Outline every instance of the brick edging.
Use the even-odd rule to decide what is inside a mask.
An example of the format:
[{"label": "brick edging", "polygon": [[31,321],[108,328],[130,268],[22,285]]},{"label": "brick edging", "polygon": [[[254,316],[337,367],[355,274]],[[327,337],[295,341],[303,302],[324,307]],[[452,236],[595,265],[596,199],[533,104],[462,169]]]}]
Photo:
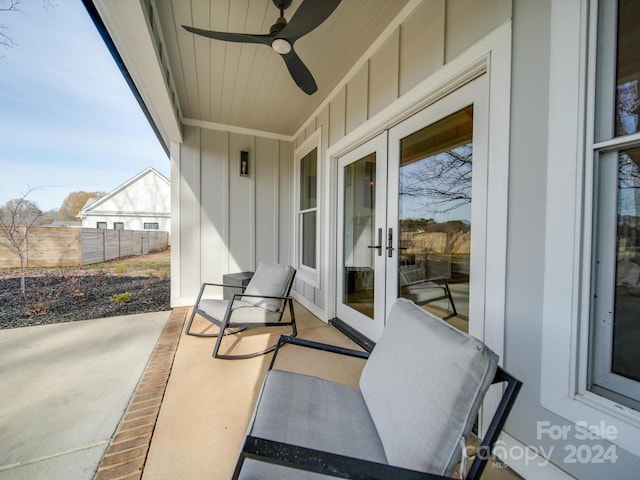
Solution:
[{"label": "brick edging", "polygon": [[162,331],[143,373],[96,472],[93,480],[139,480],[142,476],[153,432],[160,409],[187,312],[189,308],[175,308],[172,312]]}]

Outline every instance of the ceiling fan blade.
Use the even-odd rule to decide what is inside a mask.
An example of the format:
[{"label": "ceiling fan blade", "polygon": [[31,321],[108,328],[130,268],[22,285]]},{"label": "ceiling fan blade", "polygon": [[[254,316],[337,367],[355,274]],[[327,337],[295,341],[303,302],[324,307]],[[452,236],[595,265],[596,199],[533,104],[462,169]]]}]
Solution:
[{"label": "ceiling fan blade", "polygon": [[278,38],[287,38],[292,44],[299,38],[309,33],[325,21],[331,15],[341,2],[341,0],[305,0],[296,11],[287,25],[275,36]]},{"label": "ceiling fan blade", "polygon": [[293,49],[289,53],[281,55],[293,79],[302,91],[309,95],[311,95],[317,91],[317,85],[311,73]]},{"label": "ceiling fan blade", "polygon": [[206,30],[196,28],[184,25],[181,25],[184,29],[192,33],[203,36],[208,38],[226,41],[244,43],[251,43],[262,44],[270,46],[273,40],[273,36],[269,35],[253,34],[222,32]]}]

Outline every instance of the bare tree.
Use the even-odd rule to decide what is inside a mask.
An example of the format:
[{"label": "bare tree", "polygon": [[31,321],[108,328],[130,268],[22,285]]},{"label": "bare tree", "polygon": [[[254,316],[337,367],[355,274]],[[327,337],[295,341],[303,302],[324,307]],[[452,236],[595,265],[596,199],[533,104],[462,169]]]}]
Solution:
[{"label": "bare tree", "polygon": [[[9,48],[16,46],[16,42],[9,34],[10,27],[5,24],[0,24],[0,45]],[[0,0],[0,12],[16,12],[20,11],[19,7],[22,0]]]},{"label": "bare tree", "polygon": [[27,200],[27,196],[38,188],[29,188],[21,197],[7,201],[5,205],[0,209],[0,231],[2,234],[4,242],[18,257],[20,262],[21,276],[21,293],[24,295],[26,291],[25,283],[26,269],[26,263],[29,247],[27,239],[29,230],[35,225],[42,214],[42,212],[34,202]]},{"label": "bare tree", "polygon": [[429,158],[429,161],[417,162],[401,171],[400,182],[400,195],[409,198],[414,197],[417,202],[428,204],[434,213],[442,213],[454,210],[459,207],[471,203],[472,153],[471,145],[465,145],[439,153]]},{"label": "bare tree", "polygon": [[[13,38],[10,33],[11,27],[4,23],[0,23],[0,46],[11,48],[17,46],[17,42]],[[12,12],[16,13],[21,13],[22,0],[0,0],[0,14]],[[47,10],[54,8],[56,6],[49,0],[42,0],[43,7]]]}]

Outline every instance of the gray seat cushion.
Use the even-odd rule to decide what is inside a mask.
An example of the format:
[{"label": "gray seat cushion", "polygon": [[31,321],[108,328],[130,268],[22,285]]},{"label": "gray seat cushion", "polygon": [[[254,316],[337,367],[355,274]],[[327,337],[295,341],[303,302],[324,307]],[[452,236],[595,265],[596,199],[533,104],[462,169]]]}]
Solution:
[{"label": "gray seat cushion", "polygon": [[405,299],[399,299],[392,306],[385,329],[364,368],[360,381],[360,388],[383,445],[387,459],[391,465],[449,476],[460,458],[459,440],[469,434],[483,398],[495,374],[498,357],[478,340],[460,331]]},{"label": "gray seat cushion", "polygon": [[[277,322],[280,318],[280,314],[254,305],[250,303],[240,300],[235,300],[233,310],[229,323],[256,323]],[[202,311],[221,322],[224,318],[228,304],[228,300],[212,299],[202,299],[198,305],[198,310]]]},{"label": "gray seat cushion", "polygon": [[[359,390],[318,378],[294,373],[272,370],[268,374],[263,387],[254,416],[253,426],[249,430],[249,434],[257,437],[382,463],[386,463],[386,457],[375,427],[370,417],[365,403]],[[323,476],[306,473],[259,462],[245,461],[240,478],[244,480],[258,478],[275,478],[279,479],[296,478],[324,478]]]}]

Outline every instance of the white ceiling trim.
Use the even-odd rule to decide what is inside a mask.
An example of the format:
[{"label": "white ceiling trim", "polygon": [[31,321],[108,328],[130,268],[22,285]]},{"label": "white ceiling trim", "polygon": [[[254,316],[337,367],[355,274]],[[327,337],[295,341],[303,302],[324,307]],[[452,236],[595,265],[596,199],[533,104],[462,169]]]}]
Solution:
[{"label": "white ceiling trim", "polygon": [[183,118],[183,124],[213,130],[223,131],[272,139],[290,142],[293,142],[295,137],[271,132],[252,129],[230,125],[188,118]]},{"label": "white ceiling trim", "polygon": [[401,10],[380,35],[369,47],[361,57],[352,67],[342,79],[296,132],[294,133],[293,138],[297,138],[309,125],[341,90],[357,73],[369,60],[373,55],[384,43],[421,3],[423,0],[410,0],[405,7]]}]

